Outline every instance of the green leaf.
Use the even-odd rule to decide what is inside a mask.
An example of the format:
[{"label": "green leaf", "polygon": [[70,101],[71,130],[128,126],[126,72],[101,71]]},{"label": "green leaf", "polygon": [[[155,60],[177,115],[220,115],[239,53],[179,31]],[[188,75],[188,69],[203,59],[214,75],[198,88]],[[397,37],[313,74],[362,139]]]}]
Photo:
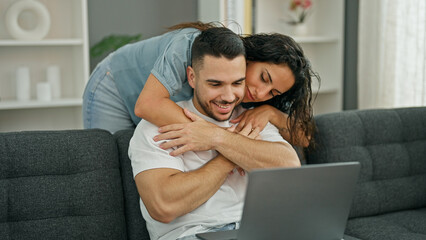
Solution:
[{"label": "green leaf", "polygon": [[117,49],[129,43],[135,42],[140,40],[141,38],[141,34],[137,34],[137,35],[130,36],[126,35],[112,35],[105,37],[100,41],[90,48],[90,56],[93,57],[98,57],[106,54],[116,50]]}]

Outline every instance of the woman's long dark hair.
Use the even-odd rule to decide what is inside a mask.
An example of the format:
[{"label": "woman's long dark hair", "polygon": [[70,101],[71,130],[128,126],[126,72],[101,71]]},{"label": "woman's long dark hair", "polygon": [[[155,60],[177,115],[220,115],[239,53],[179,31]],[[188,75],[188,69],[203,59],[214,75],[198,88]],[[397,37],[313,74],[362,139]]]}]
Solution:
[{"label": "woman's long dark hair", "polygon": [[[309,141],[309,145],[312,147],[314,143],[313,135],[316,129],[313,117],[313,96],[311,86],[313,77],[320,81],[319,75],[313,72],[309,60],[306,58],[302,49],[291,37],[282,34],[274,33],[270,34],[254,34],[241,37],[243,41],[246,51],[246,59],[249,61],[270,63],[287,65],[291,70],[295,78],[295,83],[290,90],[267,101],[258,103],[250,103],[249,106],[257,106],[265,104],[273,106],[283,112],[288,113],[288,126],[291,142],[296,145],[301,144],[299,136],[300,130]],[[213,22],[209,23],[197,22],[189,22],[171,26],[168,30],[175,30],[185,28],[195,28],[201,31],[214,27],[223,27],[222,23]]]},{"label": "woman's long dark hair", "polygon": [[308,140],[309,139],[311,146],[313,143],[313,135],[316,129],[313,117],[313,96],[311,86],[313,77],[320,81],[319,75],[313,72],[309,60],[305,57],[302,48],[290,37],[282,34],[274,33],[270,34],[255,34],[242,37],[246,50],[246,57],[248,61],[262,62],[287,65],[291,70],[295,78],[295,83],[288,91],[265,102],[253,104],[254,105],[268,104],[288,114],[288,127],[292,143],[298,145],[300,138],[298,136],[300,129]]}]

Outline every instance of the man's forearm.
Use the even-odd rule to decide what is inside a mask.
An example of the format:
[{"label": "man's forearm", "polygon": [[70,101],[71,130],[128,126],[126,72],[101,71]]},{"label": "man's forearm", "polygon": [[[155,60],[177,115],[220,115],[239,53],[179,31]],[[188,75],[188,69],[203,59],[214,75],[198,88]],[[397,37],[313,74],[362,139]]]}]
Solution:
[{"label": "man's forearm", "polygon": [[251,139],[242,135],[224,130],[217,134],[214,140],[215,144],[215,149],[237,165],[248,171],[258,168],[285,167],[295,167],[300,166],[300,162],[296,153],[290,144],[283,142],[273,142]]},{"label": "man's forearm", "polygon": [[[214,195],[226,179],[230,171],[234,168],[234,164],[220,155],[211,160],[199,169],[188,172],[177,172],[168,176],[161,176],[162,171],[169,171],[164,169],[155,169],[140,173],[141,178],[137,178],[136,182],[140,190],[141,196],[151,216],[158,221],[167,223],[182,215],[192,211],[204,203]],[[153,174],[160,174],[160,177],[153,176]],[[154,180],[156,183],[152,184]]]}]

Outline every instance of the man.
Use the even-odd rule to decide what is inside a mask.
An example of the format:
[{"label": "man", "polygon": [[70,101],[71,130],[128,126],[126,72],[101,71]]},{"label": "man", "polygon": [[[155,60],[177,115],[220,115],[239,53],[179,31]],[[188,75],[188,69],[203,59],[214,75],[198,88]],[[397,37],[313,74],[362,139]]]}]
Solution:
[{"label": "man", "polygon": [[195,133],[206,146],[206,151],[178,153],[176,149],[168,149],[167,142],[161,141],[156,142],[155,136],[158,135],[158,128],[149,122],[142,120],[137,127],[130,143],[129,152],[136,184],[141,198],[141,210],[146,222],[151,239],[160,239],[195,238],[194,233],[219,230],[224,227],[235,226],[241,217],[247,178],[244,174],[231,174],[237,166],[249,171],[254,168],[269,167],[301,166],[297,156],[292,147],[282,138],[277,129],[270,124],[260,133],[261,140],[256,140],[258,132],[234,133],[226,129],[231,127],[229,120],[236,117],[245,110],[238,106],[244,95],[245,66],[244,47],[239,37],[227,28],[212,28],[201,33],[194,42],[192,48],[192,67],[187,68],[188,83],[194,88],[194,96],[192,100],[177,103],[196,124]]}]

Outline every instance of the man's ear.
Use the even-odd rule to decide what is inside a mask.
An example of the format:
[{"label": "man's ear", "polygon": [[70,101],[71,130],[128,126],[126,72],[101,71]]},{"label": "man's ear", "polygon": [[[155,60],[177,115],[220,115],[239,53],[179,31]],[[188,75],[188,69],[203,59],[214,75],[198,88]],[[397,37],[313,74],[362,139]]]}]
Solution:
[{"label": "man's ear", "polygon": [[195,73],[194,69],[190,66],[188,66],[187,69],[187,77],[189,85],[193,88],[195,88]]}]

